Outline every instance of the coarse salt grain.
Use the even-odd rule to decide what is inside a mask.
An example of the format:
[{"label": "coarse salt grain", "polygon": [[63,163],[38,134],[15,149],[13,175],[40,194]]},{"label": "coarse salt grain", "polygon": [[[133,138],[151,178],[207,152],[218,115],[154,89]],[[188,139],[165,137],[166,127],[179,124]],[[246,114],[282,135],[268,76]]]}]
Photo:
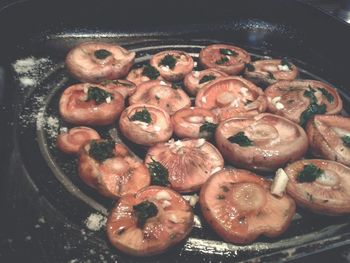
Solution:
[{"label": "coarse salt grain", "polygon": [[85,224],[88,229],[93,231],[97,231],[104,227],[107,221],[107,218],[104,216],[98,213],[91,213],[88,218],[85,220]]}]

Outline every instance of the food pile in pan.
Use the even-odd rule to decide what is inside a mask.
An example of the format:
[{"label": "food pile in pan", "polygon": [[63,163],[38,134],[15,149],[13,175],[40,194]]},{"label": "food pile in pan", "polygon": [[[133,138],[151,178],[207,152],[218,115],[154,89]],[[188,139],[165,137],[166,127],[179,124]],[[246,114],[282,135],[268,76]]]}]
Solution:
[{"label": "food pile in pan", "polygon": [[[106,229],[109,240],[118,249],[126,253],[139,256],[159,254],[186,238],[191,231],[194,217],[191,205],[180,194],[198,192],[201,211],[204,218],[223,240],[237,244],[251,243],[260,235],[276,237],[287,229],[295,213],[296,204],[319,214],[338,215],[350,213],[350,122],[350,118],[338,115],[342,109],[342,101],[336,89],[328,84],[319,81],[298,79],[298,68],[286,59],[275,59],[252,61],[250,56],[245,50],[231,45],[215,44],[202,49],[199,56],[201,71],[194,71],[194,59],[184,51],[168,50],[155,54],[146,65],[132,70],[136,54],[114,44],[90,42],[80,44],[72,49],[66,57],[66,65],[71,75],[81,83],[67,87],[60,98],[59,111],[63,120],[75,126],[57,137],[57,147],[63,152],[77,156],[79,173],[82,180],[102,195],[116,200],[116,205],[110,212]],[[148,149],[143,161],[134,156],[124,144],[100,136],[92,127],[117,123],[125,139]],[[266,172],[276,173],[273,181],[258,175]],[[316,159],[304,159],[308,150]],[[235,168],[224,168],[225,161]],[[177,84],[183,82],[184,89]],[[195,98],[193,104],[190,97]]]}]

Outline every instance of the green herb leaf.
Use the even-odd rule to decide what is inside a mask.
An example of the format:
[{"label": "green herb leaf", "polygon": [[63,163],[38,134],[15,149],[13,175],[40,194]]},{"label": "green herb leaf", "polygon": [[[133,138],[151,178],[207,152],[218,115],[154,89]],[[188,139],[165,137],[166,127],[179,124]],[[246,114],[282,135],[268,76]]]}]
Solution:
[{"label": "green herb leaf", "polygon": [[129,120],[134,121],[139,121],[143,122],[148,123],[148,124],[152,122],[151,114],[149,112],[146,108],[145,106],[144,109],[140,111],[136,111],[136,113],[132,116],[131,116]]},{"label": "green herb leaf", "polygon": [[281,65],[284,66],[288,66],[289,70],[292,70],[292,66],[293,67],[291,63],[286,59],[288,58],[283,58],[281,61]]},{"label": "green herb leaf", "polygon": [[199,80],[199,84],[200,84],[213,80],[217,78],[213,75],[205,75]]},{"label": "green herb leaf", "polygon": [[114,98],[112,94],[98,87],[92,86],[94,87],[89,87],[88,90],[87,97],[87,101],[93,100],[97,103],[95,104],[100,104],[105,103],[107,98],[109,97],[112,99]]},{"label": "green herb leaf", "polygon": [[109,56],[113,54],[109,51],[104,49],[98,49],[100,50],[96,50],[94,53],[94,54],[97,59],[101,59],[101,60],[105,59]]},{"label": "green herb leaf", "polygon": [[148,163],[148,169],[150,173],[151,177],[151,184],[154,185],[165,186],[169,186],[170,184],[168,178],[168,171],[166,167],[165,167],[159,162],[152,159],[152,162]]},{"label": "green herb leaf", "polygon": [[200,127],[200,133],[201,133],[205,132],[209,134],[210,136],[214,134],[217,127],[217,124],[205,121]]},{"label": "green herb leaf", "polygon": [[173,55],[167,54],[167,55],[163,57],[161,61],[159,62],[158,66],[164,65],[162,66],[167,66],[171,69],[173,69],[175,66],[177,61],[175,57]]},{"label": "green herb leaf", "polygon": [[316,104],[317,103],[317,99],[315,95],[313,94],[317,91],[314,89],[310,86],[309,85],[309,90],[305,90],[304,92],[304,96],[309,98],[310,99],[310,103],[312,104]]},{"label": "green herb leaf", "polygon": [[136,214],[137,219],[137,223],[138,227],[143,228],[147,220],[148,219],[157,215],[158,214],[158,210],[156,205],[152,202],[148,201],[144,201],[135,206],[134,204],[133,209],[135,216]]},{"label": "green herb leaf", "polygon": [[245,66],[247,70],[247,71],[251,72],[255,71],[255,69],[254,65],[250,63],[246,63]]},{"label": "green herb leaf", "polygon": [[316,104],[310,104],[306,110],[302,112],[301,116],[300,117],[300,125],[304,127],[304,126],[311,117],[317,114],[325,114],[326,112],[326,105],[324,104],[320,105]]},{"label": "green herb leaf", "polygon": [[221,57],[221,59],[217,60],[215,63],[219,65],[221,65],[226,63],[230,60],[226,57]]},{"label": "green herb leaf", "polygon": [[143,67],[142,75],[147,76],[149,79],[153,80],[157,79],[160,75],[159,71],[154,67],[148,64]]},{"label": "green herb leaf", "polygon": [[344,145],[349,148],[350,148],[350,136],[345,136],[341,137],[342,140]]},{"label": "green herb leaf", "polygon": [[238,133],[228,138],[228,139],[231,143],[235,143],[243,147],[252,146],[253,144],[253,142],[246,136],[245,136],[244,132],[238,132]]},{"label": "green herb leaf", "polygon": [[224,55],[233,56],[238,56],[238,53],[236,51],[228,49],[220,49],[220,54]]},{"label": "green herb leaf", "polygon": [[334,101],[334,96],[324,88],[317,88],[320,92],[321,90],[322,95],[325,96],[328,102],[333,103]]},{"label": "green herb leaf", "polygon": [[92,141],[90,144],[89,155],[97,161],[100,162],[102,162],[107,159],[111,158],[115,156],[114,152],[115,142],[111,140],[104,140],[102,141]]},{"label": "green herb leaf", "polygon": [[308,182],[312,182],[316,180],[317,178],[321,176],[321,175],[324,171],[313,164],[309,164],[305,165],[303,170],[298,174],[296,180],[300,183]]}]

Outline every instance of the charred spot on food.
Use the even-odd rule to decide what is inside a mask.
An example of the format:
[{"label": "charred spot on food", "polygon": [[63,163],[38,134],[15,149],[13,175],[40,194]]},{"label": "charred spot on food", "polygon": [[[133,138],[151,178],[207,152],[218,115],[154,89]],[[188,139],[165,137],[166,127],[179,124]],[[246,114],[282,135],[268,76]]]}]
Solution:
[{"label": "charred spot on food", "polygon": [[229,49],[221,48],[220,50],[220,54],[224,55],[233,56],[238,56],[238,53],[236,51]]},{"label": "charred spot on food", "polygon": [[229,188],[227,186],[223,185],[220,187],[222,190],[222,191],[227,192],[229,191]]},{"label": "charred spot on food", "polygon": [[176,239],[176,235],[177,237],[176,233],[171,233],[169,236],[170,239],[172,240]]},{"label": "charred spot on food", "polygon": [[326,199],[321,202],[326,203],[330,201]]},{"label": "charred spot on food", "polygon": [[109,51],[105,49],[99,49],[94,52],[94,56],[98,59],[102,60],[107,58],[109,56],[113,54]]},{"label": "charred spot on food", "polygon": [[159,96],[155,95],[155,99],[159,102],[160,98]]},{"label": "charred spot on food", "polygon": [[199,131],[201,132],[199,133],[203,133],[205,132],[209,134],[209,135],[213,135],[214,134],[217,127],[217,124],[205,121],[200,127]]},{"label": "charred spot on food", "polygon": [[224,200],[225,198],[225,196],[220,194],[216,196],[216,199],[220,200]]},{"label": "charred spot on food", "polygon": [[148,124],[152,122],[152,120],[150,112],[145,107],[140,111],[136,111],[134,115],[129,118],[130,121],[138,121],[148,123]]},{"label": "charred spot on food", "polygon": [[168,169],[159,162],[152,159],[152,162],[148,163],[148,169],[150,173],[151,177],[151,184],[154,185],[165,186],[169,186],[170,184],[168,178],[169,176]]},{"label": "charred spot on food", "polygon": [[350,148],[350,136],[346,136],[348,135],[341,137],[342,140],[344,145],[349,148]]},{"label": "charred spot on food", "polygon": [[292,65],[288,60],[287,58],[283,58],[281,61],[281,65],[284,66],[286,66],[290,69],[288,70],[292,70],[293,66]]},{"label": "charred spot on food", "polygon": [[334,97],[329,91],[324,88],[317,88],[327,100],[329,103],[333,103],[334,101]]},{"label": "charred spot on food", "polygon": [[95,86],[92,86],[88,88],[87,97],[87,101],[94,100],[98,105],[103,103],[106,102],[107,97],[108,98],[112,99],[114,98],[112,94],[100,88]]},{"label": "charred spot on food", "polygon": [[89,155],[94,159],[99,162],[102,162],[107,159],[111,158],[115,156],[114,150],[115,144],[115,142],[111,140],[105,140],[101,141],[92,141],[90,144]]},{"label": "charred spot on food", "polygon": [[246,63],[245,66],[246,70],[250,72],[254,72],[255,70],[255,69],[254,65],[250,63]]},{"label": "charred spot on food", "polygon": [[227,56],[222,56],[220,59],[215,62],[216,64],[221,65],[226,63],[229,62],[229,58],[225,57]]},{"label": "charred spot on food", "polygon": [[159,66],[165,66],[171,68],[169,69],[173,69],[175,67],[177,60],[173,55],[168,54],[162,58],[158,65]]},{"label": "charred spot on food", "polygon": [[238,222],[241,224],[245,224],[246,222],[246,217],[244,216],[242,216],[238,218]]},{"label": "charred spot on food", "polygon": [[235,143],[243,147],[253,146],[253,141],[250,140],[244,133],[245,132],[238,132],[238,133],[228,138],[228,139],[231,143]]},{"label": "charred spot on food", "polygon": [[143,67],[142,75],[147,77],[152,80],[153,80],[157,79],[160,75],[159,71],[154,67],[148,64]]},{"label": "charred spot on food", "polygon": [[310,202],[313,202],[314,201],[313,196],[313,195],[307,192],[306,193],[307,197]]},{"label": "charred spot on food", "polygon": [[181,88],[181,85],[174,83],[171,84],[172,89],[175,89],[176,90]]},{"label": "charred spot on food", "polygon": [[305,182],[309,183],[315,181],[317,178],[321,176],[321,175],[324,171],[315,165],[313,164],[306,164],[308,165],[304,165],[304,167],[302,171],[297,175],[297,182],[301,183],[305,183]]},{"label": "charred spot on food", "polygon": [[199,84],[200,84],[211,81],[212,80],[216,79],[217,78],[213,75],[209,74],[210,75],[205,75],[199,80]]},{"label": "charred spot on food", "polygon": [[245,107],[247,105],[248,105],[254,101],[247,99],[246,102],[244,102]]},{"label": "charred spot on food", "polygon": [[158,214],[158,210],[156,205],[152,202],[148,201],[144,201],[136,205],[133,206],[133,211],[135,215],[137,218],[137,223],[138,227],[143,228],[145,224],[148,219],[157,215]]},{"label": "charred spot on food", "polygon": [[275,78],[272,72],[268,71],[267,74],[268,72],[268,78],[274,80]]},{"label": "charred spot on food", "polygon": [[291,104],[295,102],[295,100],[291,99],[290,99],[286,101],[287,104]]}]

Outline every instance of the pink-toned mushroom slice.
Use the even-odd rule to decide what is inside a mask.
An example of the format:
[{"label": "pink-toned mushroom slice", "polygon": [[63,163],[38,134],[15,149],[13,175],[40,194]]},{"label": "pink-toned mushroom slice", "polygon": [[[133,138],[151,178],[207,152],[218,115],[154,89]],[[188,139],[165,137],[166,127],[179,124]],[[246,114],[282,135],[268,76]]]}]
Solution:
[{"label": "pink-toned mushroom slice", "polygon": [[181,140],[176,141],[172,140],[167,143],[160,143],[150,148],[145,158],[145,164],[153,163],[152,161],[158,162],[167,169],[170,187],[179,192],[190,192],[198,190],[205,181],[214,173],[222,169],[224,165],[224,161],[218,150],[211,144],[203,139]]},{"label": "pink-toned mushroom slice", "polygon": [[70,86],[66,89],[61,96],[59,103],[59,112],[63,119],[67,122],[78,125],[107,125],[112,123],[117,120],[117,119],[124,108],[124,99],[122,95],[115,90],[107,89],[101,85],[85,83],[81,83]]},{"label": "pink-toned mushroom slice", "polygon": [[95,140],[89,142],[82,147],[79,154],[79,160],[78,169],[80,178],[91,187],[95,188],[103,195],[107,197],[116,198],[126,194],[132,194],[145,187],[150,185],[150,175],[146,166],[130,154],[124,145],[114,143],[113,141],[103,140]]},{"label": "pink-toned mushroom slice", "polygon": [[174,50],[165,51],[155,54],[150,60],[150,64],[159,71],[160,75],[166,80],[171,81],[178,81],[183,79],[187,74],[191,72],[194,66],[194,62],[191,56],[187,53],[182,51]]},{"label": "pink-toned mushroom slice", "polygon": [[290,223],[295,213],[295,204],[293,200],[285,194],[283,197],[276,197],[270,193],[270,188],[271,182],[266,179],[248,171],[235,169],[223,170],[211,176],[208,180],[202,187],[199,198],[200,207],[204,217],[208,223],[225,241],[240,244],[246,244],[252,242],[261,235],[272,237],[278,236],[286,230]]},{"label": "pink-toned mushroom slice", "polygon": [[138,104],[149,104],[160,107],[167,111],[171,115],[177,111],[183,108],[187,108],[191,106],[191,101],[187,94],[181,89],[169,83],[164,81],[155,80],[143,83],[138,86],[136,91],[129,99],[129,105]]},{"label": "pink-toned mushroom slice", "polygon": [[196,95],[195,106],[211,110],[217,115],[220,121],[236,116],[251,115],[256,115],[266,110],[267,105],[267,101],[263,91],[253,83],[241,77],[232,76],[228,77],[223,77],[213,81],[202,88]]},{"label": "pink-toned mushroom slice", "polygon": [[118,80],[107,80],[101,83],[101,85],[105,87],[106,89],[110,89],[110,90],[119,92],[124,98],[126,98],[132,95],[136,90],[136,86],[134,83],[127,80],[124,80],[120,79]]},{"label": "pink-toned mushroom slice", "polygon": [[340,112],[342,108],[342,101],[336,89],[325,83],[313,80],[295,80],[293,81],[280,81],[268,87],[265,91],[265,93],[268,99],[268,110],[273,113],[280,115],[304,126],[311,117],[316,114],[336,114]]},{"label": "pink-toned mushroom slice", "polygon": [[69,71],[74,77],[82,82],[98,83],[107,80],[111,80],[125,77],[134,62],[135,52],[131,52],[116,44],[97,42],[86,42],[78,45],[68,52],[66,59],[66,65]]},{"label": "pink-toned mushroom slice", "polygon": [[331,215],[340,215],[350,213],[350,168],[334,161],[313,159],[311,160],[300,160],[289,165],[284,169],[289,179],[287,186],[287,192],[295,200],[297,204],[310,210],[316,213]]},{"label": "pink-toned mushroom slice", "polygon": [[215,45],[210,45],[201,50],[199,57],[201,65],[206,68],[215,68],[228,74],[229,75],[236,75],[243,71],[245,67],[245,64],[250,62],[251,58],[248,52],[238,47],[230,45],[222,44],[213,44]]},{"label": "pink-toned mushroom slice", "polygon": [[128,195],[121,197],[116,205],[112,210],[109,215],[106,228],[108,237],[112,245],[118,249],[130,255],[137,256],[147,256],[159,254],[164,252],[187,237],[191,231],[193,226],[194,216],[191,207],[182,196],[168,188],[156,186],[152,186],[141,190],[137,193],[133,195]]},{"label": "pink-toned mushroom slice", "polygon": [[215,138],[217,146],[220,151],[227,160],[236,166],[251,170],[264,171],[271,171],[275,170],[289,162],[297,160],[304,156],[308,148],[308,142],[307,135],[301,127],[285,118],[271,114],[265,113],[252,117],[242,117],[232,118],[220,123],[216,130]]},{"label": "pink-toned mushroom slice", "polygon": [[136,84],[136,85],[140,85],[141,83],[146,82],[152,80],[163,80],[163,79],[160,75],[159,71],[154,67],[150,65],[144,65],[144,66],[140,68],[132,69],[129,73],[127,77],[127,81],[128,80]]},{"label": "pink-toned mushroom slice", "polygon": [[314,118],[309,121],[306,128],[310,143],[313,154],[317,156],[321,156],[323,158],[336,161],[346,165],[350,167],[350,118],[336,115],[315,115]]},{"label": "pink-toned mushroom slice", "polygon": [[182,109],[176,112],[171,118],[175,134],[180,138],[211,138],[215,132],[216,127],[218,123],[217,117],[209,110],[201,108],[195,107],[188,108]]},{"label": "pink-toned mushroom slice", "polygon": [[128,138],[132,142],[142,145],[152,145],[156,143],[163,142],[169,140],[173,133],[173,129],[169,114],[164,110],[162,108],[151,105],[145,104],[133,104],[124,110],[120,118],[119,123],[119,127],[124,136]]},{"label": "pink-toned mushroom slice", "polygon": [[193,71],[185,76],[184,80],[184,84],[187,91],[189,93],[194,96],[195,96],[202,87],[207,84],[218,78],[228,76],[227,74],[214,68],[210,68],[200,71]]},{"label": "pink-toned mushroom slice", "polygon": [[79,151],[82,145],[86,144],[88,141],[92,140],[96,140],[100,139],[100,135],[93,129],[88,127],[81,126],[79,127],[75,127],[68,130],[64,132],[61,132],[57,138],[56,142],[58,149],[68,154],[78,154]]},{"label": "pink-toned mushroom slice", "polygon": [[270,85],[278,81],[285,80],[291,81],[297,78],[298,72],[298,68],[287,60],[285,59],[271,59],[267,60],[259,60],[246,65],[244,74],[246,78],[257,84]]}]

